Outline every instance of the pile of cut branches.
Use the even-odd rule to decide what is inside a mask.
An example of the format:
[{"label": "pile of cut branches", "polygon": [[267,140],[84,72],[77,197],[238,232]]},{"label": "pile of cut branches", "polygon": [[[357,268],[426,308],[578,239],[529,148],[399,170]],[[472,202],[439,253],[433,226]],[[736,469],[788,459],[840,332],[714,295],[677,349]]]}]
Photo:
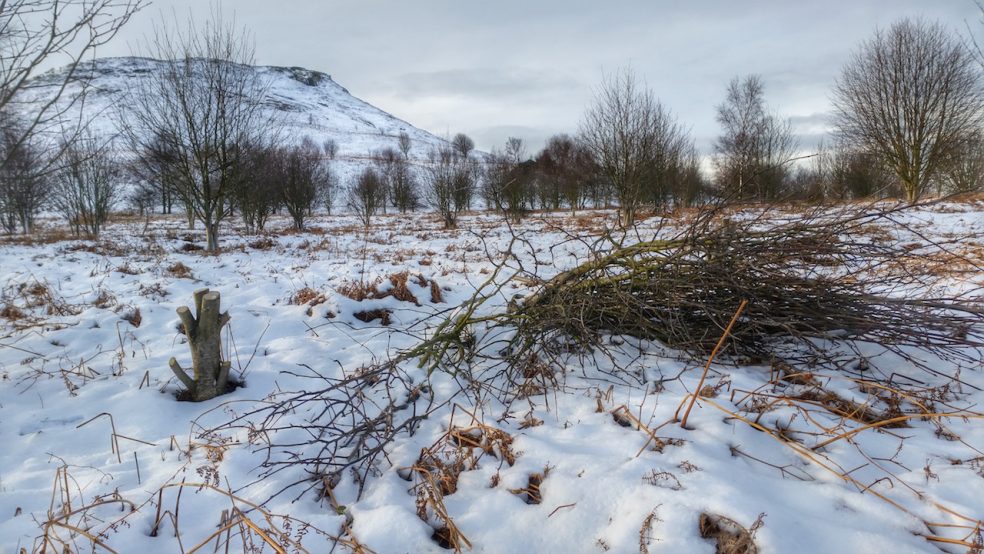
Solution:
[{"label": "pile of cut branches", "polygon": [[591,345],[604,333],[652,339],[699,357],[706,357],[743,299],[749,304],[730,338],[731,354],[754,360],[770,358],[780,346],[796,345],[815,354],[835,342],[860,341],[877,343],[901,355],[909,346],[941,356],[973,358],[972,349],[984,345],[984,297],[978,288],[958,296],[934,293],[934,283],[946,267],[954,264],[959,239],[945,243],[931,241],[899,219],[905,208],[870,210],[855,208],[778,218],[766,211],[752,217],[712,209],[698,215],[691,224],[671,238],[650,240],[619,247],[547,281],[515,309],[508,320],[516,325],[519,352],[558,338]]}]

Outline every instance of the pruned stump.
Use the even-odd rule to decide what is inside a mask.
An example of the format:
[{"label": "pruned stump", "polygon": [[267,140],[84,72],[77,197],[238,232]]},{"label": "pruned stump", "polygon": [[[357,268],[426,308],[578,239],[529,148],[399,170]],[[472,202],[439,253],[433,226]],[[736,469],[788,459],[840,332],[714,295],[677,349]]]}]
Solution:
[{"label": "pruned stump", "polygon": [[188,374],[172,356],[169,361],[170,368],[187,389],[190,401],[206,401],[227,392],[231,362],[221,360],[221,329],[231,320],[229,315],[220,311],[220,292],[201,289],[194,292],[195,315],[193,317],[190,308],[183,306],[176,309],[181,321],[183,332],[188,339],[192,360],[193,377]]}]

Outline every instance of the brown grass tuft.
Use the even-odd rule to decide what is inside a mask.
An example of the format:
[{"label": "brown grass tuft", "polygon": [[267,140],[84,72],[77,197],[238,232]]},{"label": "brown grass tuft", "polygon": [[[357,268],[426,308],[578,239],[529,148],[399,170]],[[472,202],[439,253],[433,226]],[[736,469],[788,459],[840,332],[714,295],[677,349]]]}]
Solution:
[{"label": "brown grass tuft", "polygon": [[139,308],[126,309],[122,314],[120,318],[129,323],[136,328],[140,327],[142,320],[142,316]]},{"label": "brown grass tuft", "polygon": [[757,554],[759,550],[754,541],[754,532],[762,526],[764,514],[760,514],[750,530],[745,528],[734,520],[725,516],[715,514],[701,513],[699,519],[699,532],[702,538],[715,540],[717,554]]},{"label": "brown grass tuft", "polygon": [[23,319],[26,315],[21,309],[14,305],[10,304],[6,304],[0,311],[0,318],[3,318],[12,321]]},{"label": "brown grass tuft", "polygon": [[167,268],[168,274],[176,278],[193,278],[193,273],[191,269],[180,261],[178,261],[172,265]]},{"label": "brown grass tuft", "polygon": [[510,492],[516,495],[525,496],[525,502],[530,505],[541,504],[543,500],[541,489],[542,484],[549,474],[551,467],[547,465],[541,473],[535,473],[528,475],[527,487],[516,489],[510,489]]},{"label": "brown grass tuft", "polygon": [[389,280],[392,286],[383,296],[391,296],[403,302],[409,302],[419,306],[419,302],[414,294],[408,289],[408,282],[411,276],[407,270],[402,272],[393,274],[389,276]]},{"label": "brown grass tuft", "polygon": [[352,281],[344,283],[336,289],[339,294],[352,300],[360,302],[367,299],[379,298],[378,285],[382,282],[378,278],[376,281],[370,282],[359,281],[359,282]]},{"label": "brown grass tuft", "polygon": [[248,246],[255,250],[260,250],[265,251],[273,248],[278,244],[272,238],[264,236],[249,243]]},{"label": "brown grass tuft", "polygon": [[323,303],[326,301],[326,297],[321,293],[309,287],[305,287],[298,290],[290,299],[290,303],[296,305],[303,305],[307,304],[311,306],[315,306]]},{"label": "brown grass tuft", "polygon": [[392,313],[390,310],[384,309],[376,309],[374,310],[369,310],[357,312],[353,314],[355,318],[366,323],[369,323],[378,319],[382,325],[387,326],[392,323],[391,317]]},{"label": "brown grass tuft", "polygon": [[115,271],[121,273],[128,275],[138,275],[144,272],[143,271],[130,265],[129,262],[124,262],[124,264],[116,268]]},{"label": "brown grass tuft", "polygon": [[439,284],[435,280],[431,280],[430,285],[431,303],[443,303],[444,301],[442,290]]}]

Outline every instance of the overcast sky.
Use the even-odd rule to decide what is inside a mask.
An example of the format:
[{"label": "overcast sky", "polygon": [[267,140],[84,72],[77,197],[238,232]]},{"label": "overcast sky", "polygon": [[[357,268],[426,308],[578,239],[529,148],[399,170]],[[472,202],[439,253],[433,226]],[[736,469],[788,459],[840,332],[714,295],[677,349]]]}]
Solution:
[{"label": "overcast sky", "polygon": [[[714,114],[727,82],[734,76],[758,73],[765,78],[767,100],[775,110],[792,120],[805,142],[823,130],[832,81],[853,49],[876,29],[907,15],[940,20],[965,35],[967,25],[984,34],[978,9],[972,0],[691,0],[610,0],[606,1],[548,0],[445,1],[218,0],[224,12],[254,34],[258,64],[300,66],[325,72],[355,95],[419,127],[442,136],[465,131],[484,151],[503,143],[508,136],[522,137],[534,151],[553,133],[574,131],[604,74],[629,65],[692,130],[700,146],[707,152],[717,132]],[[207,16],[210,3],[203,0],[155,0],[100,55],[130,55],[163,14]]]}]

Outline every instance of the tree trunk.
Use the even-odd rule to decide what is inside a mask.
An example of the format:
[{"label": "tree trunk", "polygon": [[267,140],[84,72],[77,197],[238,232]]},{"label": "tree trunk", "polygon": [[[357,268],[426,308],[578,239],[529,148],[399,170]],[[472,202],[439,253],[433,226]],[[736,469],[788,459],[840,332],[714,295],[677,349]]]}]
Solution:
[{"label": "tree trunk", "polygon": [[226,392],[231,362],[221,360],[221,329],[230,319],[228,313],[220,313],[220,293],[199,288],[194,294],[196,313],[194,318],[189,308],[182,306],[177,311],[190,347],[194,377],[189,376],[172,356],[169,365],[174,373],[188,389],[192,401],[209,400]]},{"label": "tree trunk", "polygon": [[635,209],[631,207],[622,207],[619,212],[619,222],[623,228],[628,228],[632,226],[635,220]]},{"label": "tree trunk", "polygon": [[205,224],[207,247],[207,251],[211,253],[218,253],[219,249],[218,240],[218,224],[214,222],[208,222]]}]

